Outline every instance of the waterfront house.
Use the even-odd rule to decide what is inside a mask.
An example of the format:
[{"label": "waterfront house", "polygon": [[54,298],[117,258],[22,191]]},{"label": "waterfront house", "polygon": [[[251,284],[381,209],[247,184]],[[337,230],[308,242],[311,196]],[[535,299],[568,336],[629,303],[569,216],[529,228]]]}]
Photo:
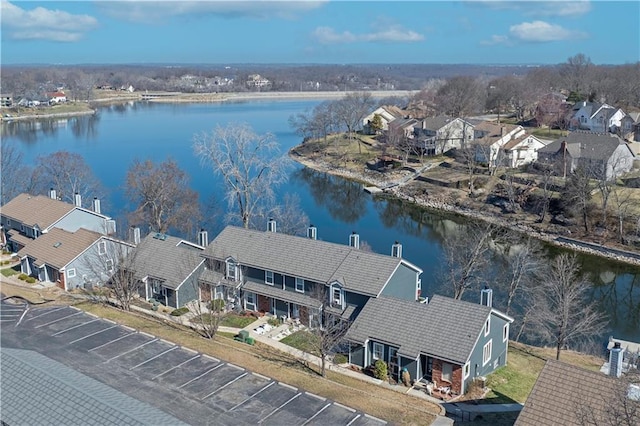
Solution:
[{"label": "waterfront house", "polygon": [[477,124],[474,129],[474,133],[475,159],[477,162],[487,164],[491,169],[495,169],[496,167],[505,166],[505,153],[504,146],[512,140],[524,137],[526,133],[523,127],[518,125],[502,124],[488,121],[484,121]]},{"label": "waterfront house", "polygon": [[387,131],[389,123],[397,118],[402,118],[405,114],[400,108],[394,105],[385,105],[379,107],[369,114],[363,118],[362,123],[363,129],[366,134],[374,134],[375,132],[371,129],[369,124],[373,120],[375,115],[379,115],[381,122],[381,126],[382,126],[380,130]]},{"label": "waterfront house", "polygon": [[13,95],[11,94],[6,93],[4,94],[0,94],[0,107],[9,107],[13,106]]},{"label": "waterfront house", "polygon": [[440,388],[448,388],[451,393],[462,394],[466,392],[473,379],[489,374],[507,363],[509,328],[512,318],[491,307],[491,289],[484,289],[482,295],[482,305],[436,295],[426,303],[422,303],[388,297],[370,298],[345,335],[349,345],[349,363],[363,368],[373,365],[378,359],[387,363],[390,376],[398,381],[403,368],[408,371],[412,381],[424,381],[433,383]]},{"label": "waterfront house", "polygon": [[629,146],[618,135],[607,133],[599,133],[576,131],[556,140],[538,151],[538,162],[553,167],[559,176],[566,176],[573,172],[579,167],[584,168],[588,174],[598,179],[603,178],[610,179],[632,170],[634,156]]},{"label": "waterfront house", "polygon": [[50,104],[54,104],[63,103],[67,101],[67,98],[65,93],[61,91],[57,91],[55,92],[47,93],[47,99],[49,103]]},{"label": "waterfront house", "polygon": [[72,231],[53,227],[36,239],[30,240],[19,250],[17,254],[21,262],[21,272],[27,275],[32,276],[43,282],[52,282],[65,291],[77,288],[90,288],[97,285],[101,285],[108,281],[114,271],[118,267],[119,261],[133,246],[127,243],[104,235],[100,233],[82,228]]},{"label": "waterfront house", "polygon": [[507,142],[502,148],[504,154],[504,158],[503,162],[506,167],[515,168],[537,161],[538,151],[546,145],[543,142],[535,136],[524,133]]},{"label": "waterfront house", "polygon": [[0,214],[0,224],[5,235],[8,248],[16,252],[32,240],[37,238],[55,228],[59,228],[72,232],[82,228],[109,235],[115,233],[116,229],[115,221],[100,212],[100,201],[96,197],[93,201],[93,210],[86,209],[81,207],[81,199],[79,195],[75,196],[76,205],[57,200],[55,190],[51,190],[49,196],[35,195],[24,193],[17,196],[2,207]]},{"label": "waterfront house", "polygon": [[127,261],[127,269],[132,272],[139,285],[139,295],[148,301],[155,300],[169,307],[178,308],[198,298],[198,278],[204,269],[204,259],[200,256],[205,247],[188,241],[162,233],[151,233],[141,240]]},{"label": "waterfront house", "polygon": [[277,233],[275,221],[269,221],[269,231],[259,231],[230,226],[226,227],[202,253],[207,260],[206,268],[217,273],[218,282],[202,283],[211,287],[207,295],[216,294],[215,287],[239,288],[239,301],[243,309],[271,314],[283,319],[298,319],[301,323],[314,325],[322,322],[320,311],[346,321],[352,321],[369,299],[386,296],[413,301],[418,299],[421,289],[420,277],[422,270],[401,257],[401,244],[394,245],[392,256],[359,250],[359,234],[348,235],[350,246],[316,240],[317,231],[316,227],[308,227],[308,238]]},{"label": "waterfront house", "polygon": [[414,134],[415,146],[419,149],[426,155],[440,155],[452,149],[458,149],[462,147],[465,142],[471,142],[474,135],[474,126],[470,123],[460,118],[455,118],[444,115],[426,118],[420,121],[414,129]]}]

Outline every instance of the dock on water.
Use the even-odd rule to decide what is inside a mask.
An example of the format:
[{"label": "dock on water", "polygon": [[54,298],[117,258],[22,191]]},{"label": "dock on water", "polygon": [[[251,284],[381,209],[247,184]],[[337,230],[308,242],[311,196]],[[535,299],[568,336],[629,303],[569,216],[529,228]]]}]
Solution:
[{"label": "dock on water", "polygon": [[382,192],[383,190],[375,186],[364,186],[364,191],[371,194],[374,194]]}]

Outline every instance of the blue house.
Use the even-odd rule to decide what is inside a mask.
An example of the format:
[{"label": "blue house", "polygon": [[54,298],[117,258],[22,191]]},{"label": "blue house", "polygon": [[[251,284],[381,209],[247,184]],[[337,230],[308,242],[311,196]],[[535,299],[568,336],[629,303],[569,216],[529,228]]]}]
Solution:
[{"label": "blue house", "polygon": [[439,387],[449,387],[451,391],[460,394],[465,393],[474,378],[487,375],[507,363],[509,325],[513,319],[491,307],[491,290],[483,290],[483,304],[476,304],[436,295],[426,303],[421,303],[389,297],[370,298],[347,332],[346,338],[349,343],[349,363],[364,368],[382,359],[387,364],[390,375],[397,380],[403,369],[407,368],[412,380],[432,382]]},{"label": "blue house", "polygon": [[277,233],[275,222],[270,221],[268,231],[259,231],[230,226],[226,227],[203,252],[207,269],[200,280],[201,290],[208,287],[207,294],[210,298],[223,297],[228,290],[236,295],[243,309],[271,314],[283,319],[296,319],[306,325],[322,324],[321,312],[348,321],[352,321],[369,300],[384,296],[410,301],[417,301],[421,290],[421,269],[401,257],[401,248],[399,244],[394,245],[393,256],[359,250],[359,237],[356,233],[349,236],[349,246],[316,240],[317,231],[315,227],[309,227],[307,238]]}]

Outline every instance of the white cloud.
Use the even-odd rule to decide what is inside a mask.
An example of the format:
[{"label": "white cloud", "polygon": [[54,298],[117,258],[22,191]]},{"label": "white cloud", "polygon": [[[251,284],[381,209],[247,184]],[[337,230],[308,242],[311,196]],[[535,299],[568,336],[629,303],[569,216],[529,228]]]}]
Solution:
[{"label": "white cloud", "polygon": [[399,26],[393,26],[381,31],[359,34],[354,34],[348,31],[338,32],[330,27],[323,26],[315,29],[312,33],[313,38],[318,42],[324,44],[330,44],[362,42],[415,42],[424,40],[424,36],[414,31],[405,29]]},{"label": "white cloud", "polygon": [[223,1],[217,0],[195,1],[163,1],[128,0],[124,1],[101,1],[96,4],[103,12],[115,18],[137,22],[152,23],[165,20],[172,17],[213,15],[230,18],[248,17],[262,19],[272,17],[291,19],[300,14],[317,8],[325,4],[326,0],[273,1],[267,0],[257,0],[247,1],[243,0]]},{"label": "white cloud", "polygon": [[528,16],[560,16],[567,17],[584,15],[591,10],[591,4],[590,0],[575,0],[573,1],[559,0],[533,1],[529,0],[506,1],[498,0],[468,0],[467,4],[482,6],[498,10],[517,10]]},{"label": "white cloud", "polygon": [[529,42],[546,42],[585,38],[586,34],[582,32],[568,30],[558,25],[552,24],[542,21],[534,21],[532,22],[524,22],[510,27],[509,32],[512,37],[520,41]]},{"label": "white cloud", "polygon": [[94,17],[87,15],[73,15],[65,11],[48,9],[40,7],[30,10],[23,9],[5,0],[1,0],[0,5],[0,11],[2,31],[12,39],[39,40],[47,40],[63,42],[70,42],[80,40],[85,33],[97,27],[99,22]]}]

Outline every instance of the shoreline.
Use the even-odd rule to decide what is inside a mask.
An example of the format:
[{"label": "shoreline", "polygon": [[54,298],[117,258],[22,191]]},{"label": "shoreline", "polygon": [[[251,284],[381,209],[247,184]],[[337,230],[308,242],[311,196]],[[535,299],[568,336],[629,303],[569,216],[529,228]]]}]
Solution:
[{"label": "shoreline", "polygon": [[[640,267],[640,253],[615,248],[572,238],[558,234],[545,232],[535,229],[520,221],[510,221],[492,214],[458,206],[435,200],[431,200],[424,196],[415,196],[404,193],[401,186],[397,186],[381,193],[386,196],[412,203],[421,208],[462,216],[466,218],[479,220],[521,233],[554,246],[619,262],[635,267]],[[289,157],[303,166],[319,172],[325,173],[379,188],[391,182],[373,178],[365,174],[330,166],[325,163],[307,158],[295,152],[296,146],[289,151]]]}]

